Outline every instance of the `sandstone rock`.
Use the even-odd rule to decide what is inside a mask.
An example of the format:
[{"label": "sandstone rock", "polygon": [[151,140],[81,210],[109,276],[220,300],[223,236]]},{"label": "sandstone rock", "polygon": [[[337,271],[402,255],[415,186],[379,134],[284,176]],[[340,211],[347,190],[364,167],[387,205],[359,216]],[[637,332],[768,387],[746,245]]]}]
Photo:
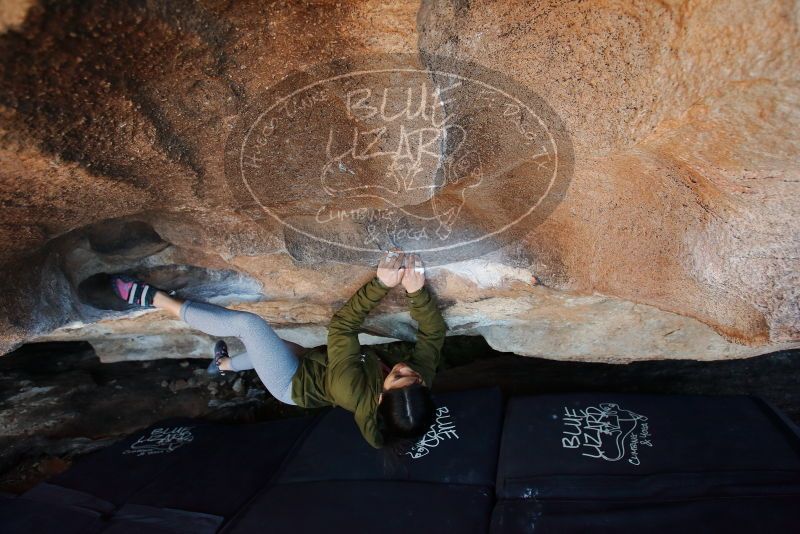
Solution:
[{"label": "sandstone rock", "polygon": [[[424,68],[441,73],[460,60],[493,69],[487,84],[512,84],[536,95],[562,121],[573,151],[571,180],[537,225],[475,257],[437,255],[428,276],[453,334],[483,335],[495,349],[551,358],[622,362],[659,358],[735,359],[800,345],[800,151],[796,129],[800,119],[800,12],[793,1],[619,3],[598,0],[578,2],[346,2],[309,9],[293,4],[130,4],[68,1],[33,7],[22,1],[0,19],[0,224],[0,352],[34,339],[88,339],[104,361],[211,357],[214,340],[158,312],[125,310],[101,291],[106,273],[128,272],[192,298],[233,305],[265,316],[284,338],[309,346],[323,343],[329,315],[372,274],[366,261],[339,255],[274,219],[226,178],[226,144],[265,91],[295,70],[340,57],[409,52]],[[304,188],[295,178],[313,170],[305,159],[319,133],[349,125],[332,113],[316,117],[288,152],[292,155],[263,184],[272,209],[295,213],[301,230],[314,212],[318,189]],[[447,188],[436,198],[413,198],[414,210],[439,201],[462,214],[457,230],[467,236],[491,226],[501,212],[529,199],[519,191],[529,167],[496,178],[481,195],[459,197]],[[414,328],[400,295],[394,294],[370,317],[363,343],[413,338]],[[330,169],[339,184],[381,188],[382,166],[342,160]],[[478,159],[460,158],[468,170],[493,164],[514,147],[500,130],[473,145]],[[482,116],[462,97],[465,131]],[[339,227],[348,239],[359,232],[356,224]],[[437,150],[444,160],[453,148],[443,142]]]},{"label": "sandstone rock", "polygon": [[232,389],[235,393],[240,394],[244,391],[244,387],[245,387],[241,378],[237,378],[234,382],[232,386]]},{"label": "sandstone rock", "polygon": [[170,386],[171,391],[176,392],[181,391],[190,387],[190,385],[187,380],[183,379],[178,379],[171,382],[169,388]]},{"label": "sandstone rock", "polygon": [[262,387],[250,387],[247,391],[246,398],[261,398],[266,397],[267,394],[265,389]]}]

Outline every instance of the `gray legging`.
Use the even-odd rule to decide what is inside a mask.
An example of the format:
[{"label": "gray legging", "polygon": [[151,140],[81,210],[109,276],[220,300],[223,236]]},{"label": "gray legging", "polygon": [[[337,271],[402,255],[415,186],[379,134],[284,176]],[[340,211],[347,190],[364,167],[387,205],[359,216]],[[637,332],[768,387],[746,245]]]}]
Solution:
[{"label": "gray legging", "polygon": [[181,319],[194,328],[213,336],[239,338],[245,346],[246,352],[231,359],[231,367],[236,371],[255,369],[259,377],[267,389],[276,399],[287,404],[296,405],[291,396],[291,387],[292,379],[299,366],[299,361],[287,344],[283,342],[265,320],[252,313],[232,310],[211,304],[189,301],[185,301],[180,310]]}]

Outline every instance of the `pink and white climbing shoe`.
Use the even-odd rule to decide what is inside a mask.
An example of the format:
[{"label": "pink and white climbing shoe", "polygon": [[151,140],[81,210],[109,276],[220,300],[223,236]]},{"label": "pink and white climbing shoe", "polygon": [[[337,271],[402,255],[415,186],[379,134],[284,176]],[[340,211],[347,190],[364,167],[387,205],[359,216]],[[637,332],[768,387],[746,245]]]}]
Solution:
[{"label": "pink and white climbing shoe", "polygon": [[116,295],[130,304],[142,307],[153,307],[153,300],[158,289],[135,279],[124,275],[115,275],[111,280],[113,289]]}]

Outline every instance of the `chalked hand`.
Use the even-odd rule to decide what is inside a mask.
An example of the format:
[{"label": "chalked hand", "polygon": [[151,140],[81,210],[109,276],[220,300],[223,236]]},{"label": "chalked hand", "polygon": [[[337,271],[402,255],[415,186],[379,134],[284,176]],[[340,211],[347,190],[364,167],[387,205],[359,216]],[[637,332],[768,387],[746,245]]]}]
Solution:
[{"label": "chalked hand", "polygon": [[407,293],[412,293],[422,288],[425,282],[424,267],[421,258],[415,254],[408,254],[405,258],[405,272],[402,279],[402,283]]},{"label": "chalked hand", "polygon": [[377,270],[377,276],[381,283],[388,287],[394,287],[399,283],[403,277],[404,267],[404,254],[399,250],[393,250],[388,252],[380,261]]}]

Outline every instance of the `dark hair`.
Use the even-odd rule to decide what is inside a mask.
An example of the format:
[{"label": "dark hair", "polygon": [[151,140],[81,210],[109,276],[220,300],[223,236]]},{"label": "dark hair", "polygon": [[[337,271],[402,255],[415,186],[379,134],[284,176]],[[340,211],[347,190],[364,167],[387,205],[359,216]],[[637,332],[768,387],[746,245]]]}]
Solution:
[{"label": "dark hair", "polygon": [[384,442],[384,446],[392,449],[399,454],[412,445],[414,441],[422,436],[429,428],[433,424],[435,407],[429,388],[420,384],[414,384],[407,387],[388,390],[383,392],[382,400],[378,407],[378,414],[381,420],[381,431]]}]

